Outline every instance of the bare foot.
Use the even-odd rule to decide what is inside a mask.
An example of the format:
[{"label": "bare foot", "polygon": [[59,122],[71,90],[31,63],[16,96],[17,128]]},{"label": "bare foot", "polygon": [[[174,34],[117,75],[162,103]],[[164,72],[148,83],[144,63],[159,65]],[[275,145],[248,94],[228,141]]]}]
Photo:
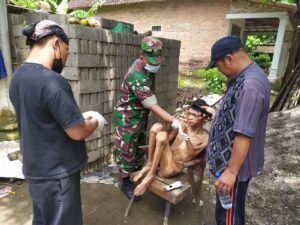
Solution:
[{"label": "bare foot", "polygon": [[134,196],[139,196],[143,195],[148,188],[148,187],[151,183],[153,179],[154,176],[152,175],[147,175],[139,185],[135,188],[134,192]]},{"label": "bare foot", "polygon": [[135,183],[139,181],[150,169],[151,165],[147,165],[147,163],[141,170],[133,179],[133,180]]}]

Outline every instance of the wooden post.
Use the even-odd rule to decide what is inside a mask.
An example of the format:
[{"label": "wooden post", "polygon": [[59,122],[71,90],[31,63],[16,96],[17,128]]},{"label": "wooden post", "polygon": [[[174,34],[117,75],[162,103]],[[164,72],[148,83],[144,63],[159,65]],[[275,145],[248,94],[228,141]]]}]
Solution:
[{"label": "wooden post", "polygon": [[171,203],[168,201],[166,201],[166,206],[165,210],[164,221],[163,225],[168,225],[168,220],[171,208]]},{"label": "wooden post", "polygon": [[202,162],[200,166],[199,175],[200,176],[199,179],[198,183],[196,187],[195,194],[195,210],[198,211],[200,210],[200,205],[202,189],[202,185],[206,163],[204,162]]},{"label": "wooden post", "polygon": [[131,199],[127,208],[124,216],[127,217],[129,214],[132,207],[132,205],[134,201],[134,197],[135,199],[134,195]]}]

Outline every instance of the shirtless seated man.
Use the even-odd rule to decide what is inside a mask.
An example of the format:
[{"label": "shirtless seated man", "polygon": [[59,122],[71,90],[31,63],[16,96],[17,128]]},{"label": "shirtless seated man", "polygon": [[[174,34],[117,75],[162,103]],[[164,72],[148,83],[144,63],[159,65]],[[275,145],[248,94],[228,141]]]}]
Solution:
[{"label": "shirtless seated man", "polygon": [[143,195],[151,183],[158,167],[158,175],[164,178],[171,177],[182,172],[184,167],[184,163],[193,159],[202,151],[205,149],[208,143],[208,132],[203,127],[205,121],[209,118],[201,106],[207,105],[204,100],[198,99],[193,102],[186,115],[181,117],[181,125],[184,132],[188,134],[188,140],[184,141],[178,133],[178,129],[172,131],[168,134],[163,125],[159,123],[153,125],[150,130],[148,159],[146,164],[143,168],[133,180],[136,182],[142,179],[141,183],[135,188],[134,193],[135,196]]}]

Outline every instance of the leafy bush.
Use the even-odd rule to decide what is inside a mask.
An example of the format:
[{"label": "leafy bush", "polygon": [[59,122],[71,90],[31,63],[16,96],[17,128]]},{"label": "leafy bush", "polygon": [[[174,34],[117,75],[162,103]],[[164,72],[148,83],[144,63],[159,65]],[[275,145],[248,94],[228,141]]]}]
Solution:
[{"label": "leafy bush", "polygon": [[180,89],[187,88],[192,88],[201,89],[206,94],[223,94],[226,89],[226,77],[215,68],[213,68],[208,70],[202,69],[198,69],[197,71],[193,72],[189,71],[184,74],[180,75],[178,78],[178,86]]},{"label": "leafy bush", "polygon": [[81,10],[76,10],[70,13],[69,15],[76,17],[80,19],[86,18],[94,16],[100,6],[101,7],[106,1],[104,0],[97,0],[93,5],[88,11],[83,10],[79,9]]},{"label": "leafy bush", "polygon": [[178,88],[182,89],[185,88],[189,88],[204,89],[202,90],[206,91],[206,85],[204,80],[192,75],[180,75],[178,78]]},{"label": "leafy bush", "polygon": [[183,89],[185,86],[186,88],[186,83],[185,78],[184,80],[182,76],[178,76],[178,88]]},{"label": "leafy bush", "polygon": [[260,35],[256,36],[248,36],[245,44],[245,48],[248,54],[252,60],[256,62],[259,66],[263,68],[266,74],[270,73],[269,72],[269,68],[271,67],[271,58],[269,54],[265,53],[258,54],[256,51],[258,46],[264,46],[272,44],[275,42],[276,38],[275,36],[265,35]]},{"label": "leafy bush", "polygon": [[226,80],[227,80],[225,76],[215,68],[213,68],[208,70],[202,69],[197,70],[195,73],[197,76],[205,81],[207,88],[206,88],[208,93],[211,94],[222,94],[225,92],[226,88]]},{"label": "leafy bush", "polygon": [[8,2],[12,4],[27,8],[32,9],[42,9],[46,11],[49,11],[53,13],[59,13],[63,14],[67,13],[68,7],[68,0],[25,0],[9,0]]},{"label": "leafy bush", "polygon": [[257,56],[251,56],[252,60],[254,60],[263,70],[264,68],[265,73],[268,74],[270,68],[272,63],[271,61],[271,57],[268,54],[264,53],[265,54],[260,54]]},{"label": "leafy bush", "polygon": [[271,44],[275,42],[275,36],[265,35],[259,35],[257,36],[248,36],[245,44],[245,48],[247,52],[252,52],[256,51],[258,46],[262,46]]},{"label": "leafy bush", "polygon": [[36,8],[36,2],[38,1],[32,0],[9,0],[9,3],[19,6],[21,6],[27,8],[32,9]]},{"label": "leafy bush", "polygon": [[[65,14],[67,13],[68,9],[68,0],[8,0],[9,3],[19,6],[31,9],[43,9],[52,13]],[[76,10],[70,13],[71,16],[74,16],[81,19],[84,18],[92,17],[96,13],[97,9],[103,5],[106,1],[107,0],[96,0],[92,7],[88,10],[87,11],[83,10]]]}]

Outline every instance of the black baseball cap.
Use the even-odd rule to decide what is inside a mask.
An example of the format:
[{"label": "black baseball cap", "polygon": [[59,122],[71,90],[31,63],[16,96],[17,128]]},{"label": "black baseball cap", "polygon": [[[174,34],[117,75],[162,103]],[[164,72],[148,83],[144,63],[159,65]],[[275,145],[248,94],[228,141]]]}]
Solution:
[{"label": "black baseball cap", "polygon": [[243,47],[243,44],[239,36],[228,36],[224,37],[215,42],[211,49],[211,58],[210,62],[206,68],[206,70],[211,68],[215,67],[217,60],[222,59],[225,55],[233,52],[234,51],[238,50],[238,49]]},{"label": "black baseball cap", "polygon": [[212,116],[212,114],[204,109],[200,107],[203,106],[210,106],[202,99],[198,99],[200,98],[196,99],[197,100],[193,101],[190,107],[192,109],[200,113],[205,115],[206,117],[211,118]]}]

